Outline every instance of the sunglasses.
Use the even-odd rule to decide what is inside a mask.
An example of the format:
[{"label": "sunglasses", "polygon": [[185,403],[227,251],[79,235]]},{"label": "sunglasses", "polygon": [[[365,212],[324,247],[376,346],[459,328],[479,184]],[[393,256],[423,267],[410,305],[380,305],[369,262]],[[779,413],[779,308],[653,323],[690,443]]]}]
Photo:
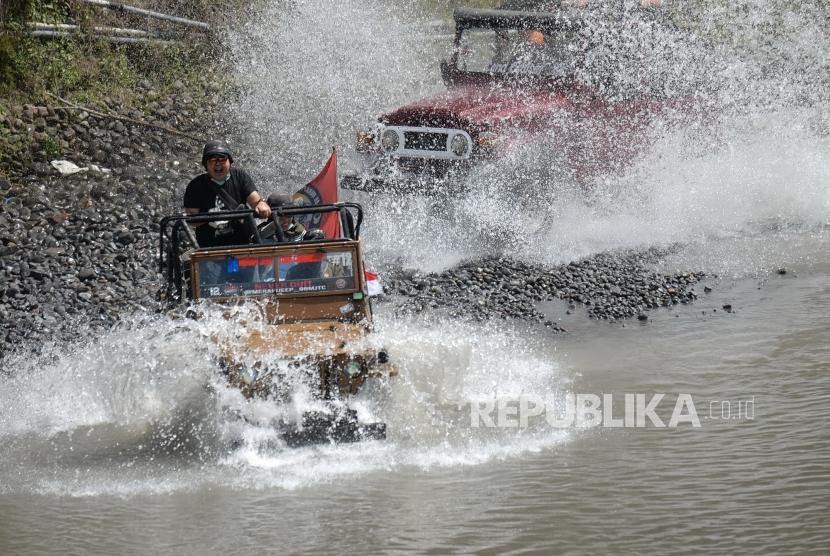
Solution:
[{"label": "sunglasses", "polygon": [[228,160],[228,157],[224,155],[211,155],[206,159],[210,162],[220,161],[224,162],[224,161]]}]

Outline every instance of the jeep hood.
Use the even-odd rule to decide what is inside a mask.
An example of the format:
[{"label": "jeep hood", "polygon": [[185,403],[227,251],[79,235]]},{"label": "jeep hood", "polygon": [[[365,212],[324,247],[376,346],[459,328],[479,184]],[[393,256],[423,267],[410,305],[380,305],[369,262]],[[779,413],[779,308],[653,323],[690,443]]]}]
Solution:
[{"label": "jeep hood", "polygon": [[362,339],[368,334],[365,325],[327,321],[325,322],[303,322],[266,325],[243,334],[236,340],[221,346],[224,355],[229,359],[237,359],[240,353],[258,358],[274,353],[287,358],[310,356],[328,356],[344,353],[352,353],[362,350]]},{"label": "jeep hood", "polygon": [[541,88],[534,90],[523,89],[507,86],[468,86],[453,88],[445,92],[413,102],[381,117],[380,121],[387,125],[424,126],[429,127],[459,127],[473,131],[501,127],[531,127],[543,117],[556,110],[573,111],[574,105],[567,95],[568,91]]}]

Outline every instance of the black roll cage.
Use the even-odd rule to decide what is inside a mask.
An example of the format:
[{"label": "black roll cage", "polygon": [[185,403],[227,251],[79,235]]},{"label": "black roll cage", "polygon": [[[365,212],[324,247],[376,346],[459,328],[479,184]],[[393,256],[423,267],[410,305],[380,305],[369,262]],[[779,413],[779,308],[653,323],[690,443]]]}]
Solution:
[{"label": "black roll cage", "polygon": [[[339,213],[341,237],[306,240],[301,244],[308,244],[347,240],[359,241],[360,231],[363,220],[363,208],[357,203],[342,202],[328,205],[273,207],[271,216],[268,220],[275,228],[275,241],[264,242],[255,221],[256,212],[251,209],[213,212],[189,215],[185,214],[166,216],[160,221],[159,238],[159,272],[166,275],[168,286],[174,286],[176,291],[181,291],[183,275],[181,241],[182,233],[195,248],[201,252],[224,250],[263,245],[278,245],[287,243],[278,218],[285,216],[334,213]],[[244,219],[254,231],[251,243],[201,247],[190,224],[195,224]],[[169,241],[169,249],[164,248]]]},{"label": "black roll cage", "polygon": [[568,24],[574,24],[585,19],[585,15],[579,15],[572,12],[563,13],[491,9],[481,9],[462,7],[457,7],[454,12],[457,33],[460,29],[483,26],[488,27],[526,28],[543,27],[550,28],[561,27]]}]

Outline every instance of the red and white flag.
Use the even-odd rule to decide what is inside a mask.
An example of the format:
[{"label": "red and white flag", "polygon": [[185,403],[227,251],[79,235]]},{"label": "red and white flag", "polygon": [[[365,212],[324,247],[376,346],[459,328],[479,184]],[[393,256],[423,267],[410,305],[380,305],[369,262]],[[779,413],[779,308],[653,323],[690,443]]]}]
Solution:
[{"label": "red and white flag", "polygon": [[384,291],[377,273],[367,270],[365,271],[366,285],[366,292],[367,296],[373,296],[382,295]]},{"label": "red and white flag", "polygon": [[[296,203],[302,205],[310,205],[333,204],[338,202],[337,161],[336,150],[332,148],[332,153],[323,170],[310,182],[303,188],[295,193],[293,197]],[[299,217],[300,223],[308,229],[321,229],[327,238],[331,239],[340,237],[340,217],[338,212],[330,212],[326,214],[303,215]]]}]

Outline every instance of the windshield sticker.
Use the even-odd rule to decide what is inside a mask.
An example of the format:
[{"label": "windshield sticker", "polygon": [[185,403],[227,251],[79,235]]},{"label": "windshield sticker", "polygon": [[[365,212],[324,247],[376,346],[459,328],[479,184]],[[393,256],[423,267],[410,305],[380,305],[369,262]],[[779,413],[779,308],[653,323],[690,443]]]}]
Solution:
[{"label": "windshield sticker", "polygon": [[349,251],[334,251],[323,253],[304,253],[272,257],[231,257],[203,260],[198,263],[199,284],[201,297],[211,298],[218,297],[259,296],[345,291],[352,291],[356,288],[354,274],[353,253]]},{"label": "windshield sticker", "polygon": [[299,280],[279,284],[269,283],[261,283],[251,284],[252,288],[244,290],[244,295],[282,294],[314,292],[322,292],[330,290],[329,285],[325,283],[317,283],[312,280]]}]

